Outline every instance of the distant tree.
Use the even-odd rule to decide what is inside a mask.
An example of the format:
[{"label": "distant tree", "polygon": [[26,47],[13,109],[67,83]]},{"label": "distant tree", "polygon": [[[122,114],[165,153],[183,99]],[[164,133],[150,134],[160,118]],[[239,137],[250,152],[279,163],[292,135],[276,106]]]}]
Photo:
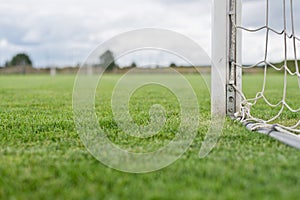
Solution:
[{"label": "distant tree", "polygon": [[131,66],[130,64],[130,68],[136,68],[137,66],[135,62],[132,62]]},{"label": "distant tree", "polygon": [[14,56],[13,57],[9,63],[5,63],[8,64],[8,66],[32,66],[32,62],[30,58],[27,54],[24,53],[20,53]]},{"label": "distant tree", "polygon": [[169,67],[173,68],[178,66],[174,63],[171,63]]},{"label": "distant tree", "polygon": [[113,53],[109,50],[107,50],[107,51],[103,53],[100,57],[100,65],[101,67],[105,67],[107,66],[106,70],[109,70],[110,71],[117,67],[117,65],[115,63],[115,59]]}]

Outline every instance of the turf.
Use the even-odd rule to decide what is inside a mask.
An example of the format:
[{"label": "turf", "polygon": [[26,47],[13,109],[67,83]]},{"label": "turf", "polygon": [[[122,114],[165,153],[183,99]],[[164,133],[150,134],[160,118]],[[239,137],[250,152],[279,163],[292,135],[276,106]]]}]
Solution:
[{"label": "turf", "polygon": [[[198,153],[209,124],[210,110],[209,92],[199,77],[195,75],[188,75],[187,77],[195,89],[199,101],[200,123],[197,136],[188,151],[172,165],[159,171],[145,174],[131,174],[120,172],[105,166],[90,155],[83,145],[76,131],[73,119],[72,104],[72,93],[75,76],[60,76],[52,77],[40,76],[0,76],[0,199],[7,199],[295,199],[299,198],[300,174],[298,168],[300,164],[300,152],[284,145],[268,137],[247,131],[240,124],[227,119],[222,134],[217,145],[208,157],[199,160]],[[137,124],[147,124],[149,119],[148,112],[150,106],[154,103],[160,103],[165,106],[168,119],[166,126],[152,142],[171,139],[176,131],[178,124],[179,106],[174,95],[157,86],[152,88],[145,88],[137,91],[130,100],[130,113]],[[98,90],[96,108],[100,126],[106,130],[110,138],[124,148],[137,145],[142,141],[125,137],[115,124],[110,108],[110,96],[119,75],[105,75]],[[246,75],[244,87],[250,95],[254,95],[260,76],[256,75]],[[259,114],[270,115],[263,105],[255,112]],[[275,91],[267,95],[275,101],[281,92]],[[273,75],[273,79],[269,84],[276,84],[281,80],[280,75]],[[289,116],[286,121],[298,119],[299,115]],[[292,98],[290,103],[296,105],[299,98]],[[295,88],[289,87],[291,91],[300,91],[295,83]]]}]

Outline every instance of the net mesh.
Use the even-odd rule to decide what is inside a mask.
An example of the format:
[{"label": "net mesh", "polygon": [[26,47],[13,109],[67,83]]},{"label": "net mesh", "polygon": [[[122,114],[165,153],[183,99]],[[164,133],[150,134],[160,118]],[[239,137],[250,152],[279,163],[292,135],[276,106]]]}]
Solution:
[{"label": "net mesh", "polygon": [[[236,20],[231,20],[236,31],[242,32],[243,38],[243,42],[247,41],[244,37],[252,34],[256,34],[262,37],[264,42],[263,51],[261,60],[255,60],[252,65],[247,65],[239,63],[234,63],[235,67],[240,67],[245,72],[261,72],[261,83],[258,90],[251,95],[251,91],[247,91],[236,88],[242,99],[240,112],[236,113],[236,117],[243,122],[254,122],[253,129],[268,127],[280,129],[283,131],[287,131],[300,134],[300,78],[299,67],[300,61],[298,60],[299,52],[298,52],[300,39],[297,34],[296,24],[295,11],[298,6],[299,9],[300,3],[296,8],[293,0],[278,0],[274,6],[270,6],[276,1],[262,0],[258,3],[263,3],[261,7],[265,10],[265,15],[263,18],[263,25],[255,27],[250,25],[249,27],[243,24],[236,24]],[[281,44],[280,54],[274,55],[274,44]],[[271,20],[275,15],[275,19],[280,18],[281,22],[277,21],[278,26],[272,25]],[[276,63],[272,60],[279,59],[281,55],[282,60]],[[243,89],[250,87],[243,82]],[[248,44],[242,44],[244,51],[250,51],[244,48]],[[241,4],[246,6],[248,1],[246,1]],[[258,36],[253,39],[248,41],[254,41]],[[259,51],[262,49],[256,49],[255,51]],[[278,10],[272,11],[273,8]],[[243,15],[242,21],[245,20]],[[276,41],[273,39],[277,37]]]}]

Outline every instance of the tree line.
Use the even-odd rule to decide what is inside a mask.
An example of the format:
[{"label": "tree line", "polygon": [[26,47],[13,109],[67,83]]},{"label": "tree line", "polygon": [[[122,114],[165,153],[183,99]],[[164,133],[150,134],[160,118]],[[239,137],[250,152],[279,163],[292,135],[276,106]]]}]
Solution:
[{"label": "tree line", "polygon": [[[94,65],[94,67],[101,67],[106,68],[107,71],[111,71],[115,69],[116,69],[121,67],[116,63],[115,59],[114,54],[111,50],[108,50],[99,56],[99,63]],[[5,62],[5,66],[4,67],[24,66],[28,66],[32,67],[33,65],[33,63],[30,57],[25,53],[19,53],[15,55],[14,55],[11,60]],[[137,64],[134,62],[132,62],[131,65],[125,67],[129,68],[133,68],[137,67]],[[171,63],[169,67],[177,67],[175,63]]]}]

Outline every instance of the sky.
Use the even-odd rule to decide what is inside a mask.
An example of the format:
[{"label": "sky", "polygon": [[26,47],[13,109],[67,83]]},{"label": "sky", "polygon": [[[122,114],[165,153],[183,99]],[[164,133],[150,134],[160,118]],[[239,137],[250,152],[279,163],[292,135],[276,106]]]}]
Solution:
[{"label": "sky", "polygon": [[[100,44],[119,34],[135,29],[146,28],[159,28],[171,30],[185,35],[198,43],[210,56],[211,48],[211,26],[212,0],[88,0],[20,0],[0,0],[0,66],[14,55],[21,52],[27,53],[33,61],[35,67],[43,67],[55,65],[59,66],[72,65],[83,63],[89,54]],[[265,0],[243,0],[243,25],[253,28],[265,25]],[[250,63],[262,58],[264,51],[264,31],[254,34],[244,33],[243,38],[243,61]],[[283,26],[282,7],[282,0],[271,0],[270,25],[277,30],[281,30]],[[270,38],[270,59],[281,59],[283,52],[283,39],[273,34]],[[294,0],[294,9],[296,33],[300,33],[300,15],[300,2]],[[137,63],[147,59],[143,55]],[[155,54],[152,59],[160,59]],[[289,24],[287,30],[292,31]],[[292,47],[291,42],[288,47]]]}]

